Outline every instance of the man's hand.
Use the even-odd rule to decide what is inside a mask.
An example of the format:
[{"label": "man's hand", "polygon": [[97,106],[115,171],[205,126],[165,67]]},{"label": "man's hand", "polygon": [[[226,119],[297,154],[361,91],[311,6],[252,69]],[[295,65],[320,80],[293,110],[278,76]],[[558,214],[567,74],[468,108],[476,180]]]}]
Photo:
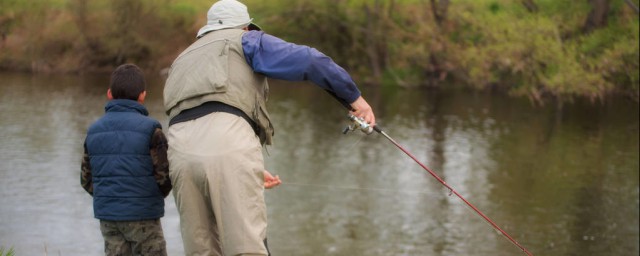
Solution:
[{"label": "man's hand", "polygon": [[361,96],[357,99],[352,104],[351,102],[351,106],[354,110],[355,111],[350,111],[350,114],[363,119],[371,126],[375,126],[375,116],[371,107],[370,106],[362,96]]},{"label": "man's hand", "polygon": [[264,173],[264,186],[266,189],[270,189],[279,185],[282,183],[278,175],[274,176],[272,174],[265,170]]}]

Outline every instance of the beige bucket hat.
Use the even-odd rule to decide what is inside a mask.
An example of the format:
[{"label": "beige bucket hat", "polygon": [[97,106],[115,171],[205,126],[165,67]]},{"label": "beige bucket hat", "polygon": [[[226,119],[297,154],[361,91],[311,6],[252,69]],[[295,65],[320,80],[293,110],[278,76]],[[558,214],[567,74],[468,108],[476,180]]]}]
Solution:
[{"label": "beige bucket hat", "polygon": [[198,39],[208,32],[218,30],[232,28],[240,28],[248,26],[250,30],[261,30],[261,28],[252,22],[253,18],[250,18],[247,7],[239,1],[233,0],[220,0],[212,5],[207,14],[207,24],[200,29],[197,34]]}]

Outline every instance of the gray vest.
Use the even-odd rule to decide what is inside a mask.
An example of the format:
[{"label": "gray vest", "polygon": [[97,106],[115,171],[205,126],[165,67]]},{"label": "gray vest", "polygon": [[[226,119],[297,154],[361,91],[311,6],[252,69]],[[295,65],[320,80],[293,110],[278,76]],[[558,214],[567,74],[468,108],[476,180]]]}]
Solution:
[{"label": "gray vest", "polygon": [[221,102],[239,109],[249,116],[259,127],[259,136],[262,144],[271,145],[274,132],[266,107],[269,87],[265,76],[254,72],[245,59],[242,46],[242,36],[246,31],[238,29],[225,29],[208,33],[191,45],[174,60],[164,88],[164,108],[170,119],[174,117],[182,111],[196,107],[206,102],[214,101]]}]

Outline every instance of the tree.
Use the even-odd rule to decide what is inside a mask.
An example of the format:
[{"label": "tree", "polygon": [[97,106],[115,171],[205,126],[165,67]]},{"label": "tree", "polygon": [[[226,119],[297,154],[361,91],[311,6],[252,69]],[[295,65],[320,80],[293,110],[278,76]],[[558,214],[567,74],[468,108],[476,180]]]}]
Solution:
[{"label": "tree", "polygon": [[625,1],[629,7],[633,9],[636,13],[637,15],[640,11],[640,10],[638,6],[630,0],[625,0]]},{"label": "tree", "polygon": [[521,1],[528,11],[534,13],[538,11],[538,7],[533,0],[521,0]]},{"label": "tree", "polygon": [[589,0],[592,9],[588,15],[588,16],[583,27],[583,33],[589,33],[596,29],[607,26],[608,15],[610,8],[610,0]]},{"label": "tree", "polygon": [[442,23],[446,20],[447,16],[447,12],[449,4],[449,0],[431,0],[432,12],[436,21],[438,25],[442,25]]}]

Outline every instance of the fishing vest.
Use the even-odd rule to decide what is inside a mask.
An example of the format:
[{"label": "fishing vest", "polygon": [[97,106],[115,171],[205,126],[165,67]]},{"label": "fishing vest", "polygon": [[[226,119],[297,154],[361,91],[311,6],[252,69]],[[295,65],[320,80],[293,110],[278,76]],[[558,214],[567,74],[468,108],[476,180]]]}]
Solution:
[{"label": "fishing vest", "polygon": [[165,110],[170,119],[184,111],[212,101],[223,103],[241,110],[258,126],[258,135],[262,144],[271,145],[274,132],[266,107],[269,89],[267,79],[264,75],[254,72],[251,67],[246,61],[243,51],[242,42],[242,37],[245,31],[240,29],[225,29],[208,33],[196,41],[180,54],[172,64],[164,89],[164,104]]},{"label": "fishing vest", "polygon": [[117,99],[107,102],[105,115],[89,127],[85,143],[89,157],[92,171],[94,215],[97,219],[115,221],[132,221],[154,219],[164,216],[164,198],[155,179],[153,171],[153,162],[150,152],[150,142],[156,128],[162,128],[159,122],[146,116],[149,114],[144,106],[133,100]]}]

